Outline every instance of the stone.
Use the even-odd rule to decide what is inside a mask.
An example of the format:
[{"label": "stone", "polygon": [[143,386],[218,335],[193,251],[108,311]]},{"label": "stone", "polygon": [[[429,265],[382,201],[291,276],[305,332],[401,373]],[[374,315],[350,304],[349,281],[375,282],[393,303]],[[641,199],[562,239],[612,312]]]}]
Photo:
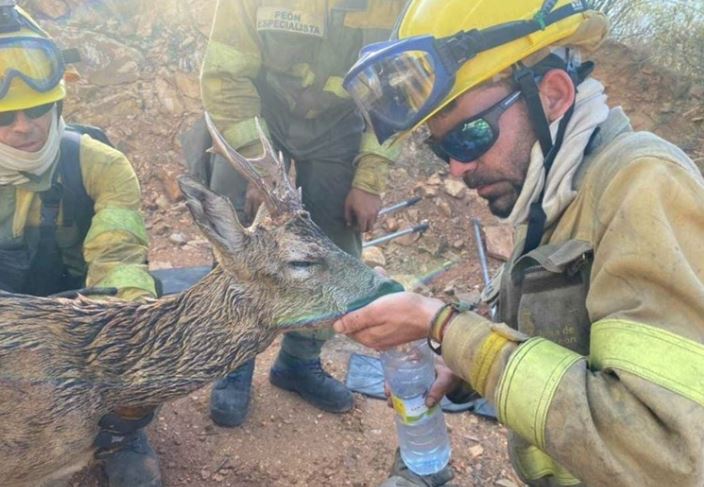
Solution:
[{"label": "stone", "polygon": [[184,107],[175,89],[167,82],[162,79],[158,79],[155,84],[159,101],[162,107],[169,112],[173,114],[181,113],[184,111]]},{"label": "stone", "polygon": [[188,239],[181,233],[174,233],[169,236],[169,241],[177,245],[182,246],[187,244],[188,243]]},{"label": "stone", "polygon": [[470,458],[475,458],[481,456],[484,452],[484,448],[480,445],[475,445],[469,448]]},{"label": "stone", "polygon": [[387,262],[385,257],[381,249],[375,246],[364,248],[362,254],[362,259],[365,264],[371,267],[385,267]]},{"label": "stone", "polygon": [[442,214],[446,216],[446,217],[450,217],[452,214],[452,209],[449,203],[443,199],[439,199],[437,200],[436,201],[436,205]]},{"label": "stone", "polygon": [[419,248],[424,251],[435,257],[439,257],[447,250],[448,246],[447,240],[443,237],[433,238],[426,237],[421,240],[418,244]]},{"label": "stone", "polygon": [[390,217],[385,219],[383,223],[383,227],[386,231],[390,232],[394,232],[398,230],[400,227],[399,221],[396,219]]},{"label": "stone", "polygon": [[495,225],[491,226],[487,226],[483,228],[485,237],[487,256],[504,261],[508,261],[512,254],[515,245],[513,228],[509,225]]},{"label": "stone", "polygon": [[425,198],[435,198],[438,194],[438,189],[434,186],[426,184],[424,184],[419,187],[420,194]]},{"label": "stone", "polygon": [[433,174],[427,181],[427,184],[433,185],[437,185],[438,186],[442,184],[442,180],[439,174],[435,173],[437,174]]},{"label": "stone", "polygon": [[406,247],[413,245],[422,237],[417,232],[412,234],[406,235],[393,240],[393,242],[399,245]]},{"label": "stone", "polygon": [[454,198],[458,199],[462,199],[466,196],[467,188],[463,181],[461,181],[454,179],[448,179],[445,181],[444,188],[445,192]]},{"label": "stone", "polygon": [[69,46],[80,46],[81,61],[78,67],[81,77],[93,85],[102,86],[110,86],[130,84],[145,79],[144,67],[147,61],[140,51],[121,43],[116,40],[94,31],[89,32],[70,30],[62,33],[62,44]]}]

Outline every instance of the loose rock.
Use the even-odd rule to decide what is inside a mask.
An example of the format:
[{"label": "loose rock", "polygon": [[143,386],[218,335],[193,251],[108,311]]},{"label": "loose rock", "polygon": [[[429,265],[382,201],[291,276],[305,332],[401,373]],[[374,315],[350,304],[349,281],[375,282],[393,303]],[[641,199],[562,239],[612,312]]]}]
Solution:
[{"label": "loose rock", "polygon": [[362,259],[367,266],[374,267],[385,267],[387,262],[385,257],[381,249],[375,246],[371,246],[364,249],[362,255]]},{"label": "loose rock", "polygon": [[445,182],[444,189],[446,193],[453,197],[457,199],[462,199],[466,196],[467,188],[464,182],[453,179],[447,179]]}]

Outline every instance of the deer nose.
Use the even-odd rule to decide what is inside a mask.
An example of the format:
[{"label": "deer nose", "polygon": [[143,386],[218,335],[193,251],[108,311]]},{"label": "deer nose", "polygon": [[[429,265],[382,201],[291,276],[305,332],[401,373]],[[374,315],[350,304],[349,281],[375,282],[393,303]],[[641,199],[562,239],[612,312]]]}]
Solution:
[{"label": "deer nose", "polygon": [[375,298],[378,298],[388,294],[402,292],[405,290],[402,284],[394,280],[390,279],[384,279],[377,291]]},{"label": "deer nose", "polygon": [[401,284],[393,280],[384,278],[379,286],[375,289],[373,293],[355,301],[348,305],[347,313],[354,311],[363,307],[383,296],[394,293],[403,292],[405,288]]}]

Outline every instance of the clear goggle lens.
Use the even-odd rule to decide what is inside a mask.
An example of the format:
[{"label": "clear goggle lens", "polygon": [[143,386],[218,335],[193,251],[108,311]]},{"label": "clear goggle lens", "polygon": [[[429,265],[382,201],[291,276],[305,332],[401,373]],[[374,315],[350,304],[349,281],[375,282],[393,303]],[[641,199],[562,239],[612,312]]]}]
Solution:
[{"label": "clear goggle lens", "polygon": [[433,59],[428,52],[415,50],[401,52],[384,58],[360,71],[356,76],[348,80],[346,87],[372,125],[376,120],[397,130],[406,130],[416,123],[419,112],[425,108],[433,93],[436,80]]},{"label": "clear goggle lens", "polygon": [[59,54],[52,42],[42,39],[28,37],[30,38],[7,39],[0,41],[0,99],[6,95],[13,80],[17,78],[21,79],[32,88],[38,91],[43,92],[53,89],[63,77],[64,66]]}]

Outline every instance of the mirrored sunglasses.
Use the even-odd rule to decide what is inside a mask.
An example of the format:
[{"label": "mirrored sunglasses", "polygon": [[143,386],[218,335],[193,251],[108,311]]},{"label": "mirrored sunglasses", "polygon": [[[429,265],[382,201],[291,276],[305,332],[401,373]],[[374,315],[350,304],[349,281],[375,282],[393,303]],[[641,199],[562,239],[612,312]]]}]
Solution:
[{"label": "mirrored sunglasses", "polygon": [[425,142],[438,157],[448,163],[451,159],[465,163],[470,163],[486,153],[496,142],[499,136],[499,122],[501,115],[520,99],[521,91],[515,91],[499,101],[499,102],[480,113],[459,123],[454,127],[439,141],[429,138]]}]

